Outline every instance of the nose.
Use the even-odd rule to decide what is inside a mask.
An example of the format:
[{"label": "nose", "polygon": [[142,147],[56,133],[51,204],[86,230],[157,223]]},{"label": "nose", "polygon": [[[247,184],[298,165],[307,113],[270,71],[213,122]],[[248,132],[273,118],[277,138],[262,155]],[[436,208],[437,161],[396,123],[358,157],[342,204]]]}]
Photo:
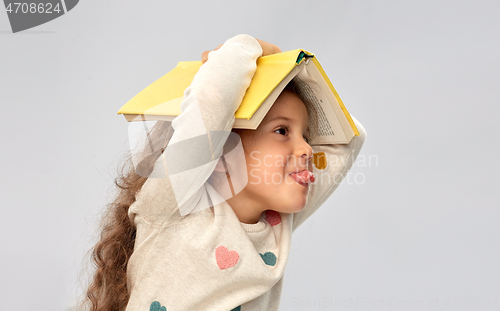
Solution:
[{"label": "nose", "polygon": [[302,165],[306,166],[308,162],[312,159],[313,153],[312,147],[303,139],[301,139],[296,148],[296,154],[299,158]]}]

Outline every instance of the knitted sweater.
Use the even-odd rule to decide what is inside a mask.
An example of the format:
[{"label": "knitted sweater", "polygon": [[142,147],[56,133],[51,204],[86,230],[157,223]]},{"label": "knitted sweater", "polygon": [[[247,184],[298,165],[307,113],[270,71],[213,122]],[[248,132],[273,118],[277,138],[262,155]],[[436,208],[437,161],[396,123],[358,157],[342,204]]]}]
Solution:
[{"label": "knitted sweater", "polygon": [[[354,119],[361,135],[355,136],[349,144],[324,145],[312,146],[314,154],[325,153],[326,166],[312,167],[317,181],[311,184],[306,205],[300,212],[289,214],[272,211],[272,206],[262,214],[258,222],[254,224],[241,223],[231,207],[208,181],[223,153],[223,147],[234,123],[234,115],[250,83],[256,68],[256,61],[263,51],[254,38],[243,34],[227,40],[220,49],[209,54],[209,58],[196,75],[191,85],[185,92],[181,107],[182,113],[171,123],[175,130],[165,153],[164,178],[148,178],[129,210],[129,216],[137,229],[134,251],[127,265],[128,288],[130,297],[127,311],[234,310],[278,310],[283,283],[283,277],[290,250],[292,232],[323,204],[337,187],[351,167],[366,137],[366,132],[360,123]],[[167,152],[169,147],[199,137],[205,137],[205,142],[184,144],[185,152]],[[200,159],[200,153],[207,154],[211,159]],[[228,135],[212,135],[212,133],[225,133]]]}]

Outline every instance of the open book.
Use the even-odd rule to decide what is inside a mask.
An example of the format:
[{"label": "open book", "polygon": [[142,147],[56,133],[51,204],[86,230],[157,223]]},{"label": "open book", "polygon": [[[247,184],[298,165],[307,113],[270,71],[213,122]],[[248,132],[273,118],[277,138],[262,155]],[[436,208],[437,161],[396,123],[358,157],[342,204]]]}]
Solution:
[{"label": "open book", "polygon": [[[258,58],[256,72],[239,108],[235,114],[235,122],[232,128],[251,129],[256,129],[262,121],[279,95],[289,82],[294,79],[306,104],[309,116],[310,136],[309,144],[313,145],[324,144],[347,144],[356,135],[360,135],[351,117],[329,79],[314,54],[300,49],[279,53]],[[172,120],[182,112],[180,108],[185,89],[188,88],[201,65],[202,61],[181,62],[171,71],[144,89],[124,105],[117,113],[124,115],[127,121]]]}]

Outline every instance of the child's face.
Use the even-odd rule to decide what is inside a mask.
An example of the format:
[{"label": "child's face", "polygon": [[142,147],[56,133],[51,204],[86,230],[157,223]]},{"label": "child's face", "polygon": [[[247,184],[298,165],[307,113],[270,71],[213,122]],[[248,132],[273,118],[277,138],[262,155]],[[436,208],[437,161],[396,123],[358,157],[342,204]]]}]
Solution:
[{"label": "child's face", "polygon": [[256,214],[269,209],[285,213],[294,213],[300,211],[306,204],[309,187],[297,183],[289,174],[306,169],[312,172],[312,164],[310,160],[313,153],[311,146],[305,141],[308,136],[308,117],[305,105],[295,94],[285,91],[278,98],[262,122],[256,130],[242,130],[241,137],[245,153],[248,176],[248,182],[246,186],[238,196],[244,198],[246,208],[253,208]]}]

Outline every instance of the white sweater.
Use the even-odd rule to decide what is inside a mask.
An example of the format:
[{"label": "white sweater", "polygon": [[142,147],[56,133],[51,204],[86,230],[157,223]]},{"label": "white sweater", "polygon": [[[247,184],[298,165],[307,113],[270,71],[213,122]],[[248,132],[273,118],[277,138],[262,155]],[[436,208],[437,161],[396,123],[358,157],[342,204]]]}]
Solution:
[{"label": "white sweater", "polygon": [[[218,50],[210,53],[208,61],[203,65],[185,94],[185,99],[181,105],[182,113],[171,123],[175,130],[166,152],[166,178],[148,178],[129,210],[129,216],[137,229],[134,251],[127,266],[128,285],[130,300],[127,307],[127,311],[234,310],[278,310],[283,283],[283,277],[290,250],[292,232],[323,204],[336,188],[352,166],[366,137],[366,132],[360,123],[354,119],[361,135],[355,136],[349,144],[312,146],[314,153],[325,153],[328,162],[326,168],[319,170],[313,164],[313,170],[316,180],[310,187],[307,203],[302,211],[292,214],[278,213],[270,209],[262,214],[258,224],[241,223],[230,206],[210,184],[208,180],[215,168],[222,153],[226,135],[215,136],[210,133],[230,132],[234,123],[234,115],[250,83],[256,68],[256,61],[263,51],[254,38],[242,34],[230,39]],[[181,155],[175,152],[167,152],[168,148],[184,141],[205,136],[208,143],[188,144],[190,150]],[[200,159],[200,154],[208,154],[210,159]]]}]

